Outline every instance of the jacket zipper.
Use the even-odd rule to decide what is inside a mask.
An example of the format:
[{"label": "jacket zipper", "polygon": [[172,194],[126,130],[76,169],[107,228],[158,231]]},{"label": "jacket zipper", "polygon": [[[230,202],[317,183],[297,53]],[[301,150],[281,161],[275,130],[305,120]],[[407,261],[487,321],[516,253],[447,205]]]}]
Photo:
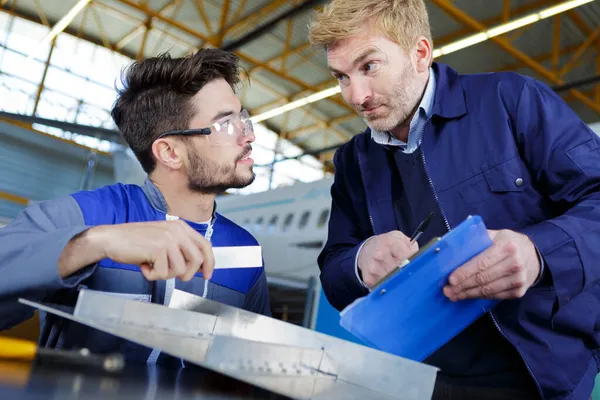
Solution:
[{"label": "jacket zipper", "polygon": [[[425,158],[425,153],[423,143],[423,134],[426,126],[430,119],[427,119],[423,127],[422,133],[421,146],[421,156],[423,163],[425,172],[439,209],[442,215],[444,221],[449,232],[451,230],[448,222],[440,203],[434,186],[429,174],[426,163]],[[542,399],[544,399],[543,393],[540,385],[527,362],[523,356],[520,350],[511,342],[501,329],[494,316],[492,312],[488,311],[495,326],[498,331],[516,350],[523,361],[529,373],[535,384]]]},{"label": "jacket zipper", "polygon": [[[357,156],[359,167],[360,174],[362,183],[366,194],[366,187],[363,174],[360,154],[357,150]],[[366,203],[367,207],[367,211],[372,229],[373,230],[373,234],[376,235],[373,218],[372,217],[369,202],[367,199]]]},{"label": "jacket zipper", "polygon": [[489,314],[496,328],[501,335],[515,348],[525,365],[538,390],[540,396],[542,400],[544,399],[543,392],[540,385],[520,350],[514,345],[504,333],[501,329],[494,316],[490,310]]},{"label": "jacket zipper", "polygon": [[426,125],[429,123],[430,119],[428,118],[423,126],[421,133],[421,156],[424,168],[425,173],[434,196],[436,203],[444,221],[447,231],[451,230],[450,226],[442,208],[436,191],[432,181],[430,177],[425,158],[424,144],[423,146],[424,141],[423,137]]}]

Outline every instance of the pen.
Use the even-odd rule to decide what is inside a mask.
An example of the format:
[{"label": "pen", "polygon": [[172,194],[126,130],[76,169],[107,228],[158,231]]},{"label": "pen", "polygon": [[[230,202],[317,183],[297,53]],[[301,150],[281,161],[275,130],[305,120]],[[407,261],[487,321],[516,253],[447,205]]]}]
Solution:
[{"label": "pen", "polygon": [[432,211],[419,225],[415,231],[412,235],[410,239],[411,243],[417,240],[425,230],[429,224],[431,220],[434,213]]}]

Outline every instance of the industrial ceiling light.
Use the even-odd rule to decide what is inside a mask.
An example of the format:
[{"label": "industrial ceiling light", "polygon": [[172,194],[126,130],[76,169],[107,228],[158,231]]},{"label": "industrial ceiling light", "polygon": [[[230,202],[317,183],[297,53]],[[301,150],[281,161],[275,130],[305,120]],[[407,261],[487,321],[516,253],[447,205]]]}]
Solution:
[{"label": "industrial ceiling light", "polygon": [[[514,30],[575,8],[596,0],[570,0],[517,19],[497,26],[453,42],[433,51],[433,57],[436,58],[458,51]],[[341,92],[339,85],[332,87],[292,102],[280,107],[275,108],[250,118],[254,122],[259,122],[276,116],[319,100],[332,96]]]}]

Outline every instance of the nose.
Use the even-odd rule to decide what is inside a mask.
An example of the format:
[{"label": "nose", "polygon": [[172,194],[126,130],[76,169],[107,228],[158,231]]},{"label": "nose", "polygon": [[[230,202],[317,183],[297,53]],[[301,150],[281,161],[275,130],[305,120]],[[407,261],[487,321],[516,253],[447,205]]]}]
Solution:
[{"label": "nose", "polygon": [[245,135],[241,133],[238,137],[239,144],[243,146],[245,145],[254,142],[256,139],[254,132],[254,130],[251,126],[246,126],[242,129],[246,130],[244,131]]},{"label": "nose", "polygon": [[373,97],[371,88],[365,80],[359,78],[354,80],[350,82],[349,89],[349,97],[353,105],[359,106],[370,100]]}]

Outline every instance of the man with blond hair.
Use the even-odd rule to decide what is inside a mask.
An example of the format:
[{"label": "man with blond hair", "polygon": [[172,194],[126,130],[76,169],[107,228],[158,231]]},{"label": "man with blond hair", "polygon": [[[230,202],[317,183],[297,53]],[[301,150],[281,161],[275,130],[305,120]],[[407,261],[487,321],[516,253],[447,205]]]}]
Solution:
[{"label": "man with blond hair", "polygon": [[[502,300],[491,310],[423,361],[441,368],[433,398],[522,399],[588,399],[598,370],[600,289],[597,262],[600,256],[600,140],[551,89],[536,80],[513,73],[461,75],[448,66],[433,61],[431,32],[424,0],[334,0],[317,15],[309,31],[312,45],[325,49],[330,70],[340,84],[342,96],[367,123],[368,129],[342,146],[334,156],[335,170],[328,241],[318,259],[324,291],[331,304],[340,310],[367,293],[383,277],[435,236],[443,235],[470,215],[482,216],[494,245],[452,273],[442,290],[451,302],[480,297]],[[430,212],[435,213],[427,230],[414,243],[407,237]]]}]

